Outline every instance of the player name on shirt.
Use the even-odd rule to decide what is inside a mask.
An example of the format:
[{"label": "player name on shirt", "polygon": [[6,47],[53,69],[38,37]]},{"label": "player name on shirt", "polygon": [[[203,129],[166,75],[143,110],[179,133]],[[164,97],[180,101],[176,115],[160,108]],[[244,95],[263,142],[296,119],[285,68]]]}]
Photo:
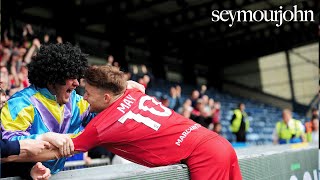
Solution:
[{"label": "player name on shirt", "polygon": [[119,107],[117,107],[118,110],[124,114],[125,113],[125,109],[129,109],[134,102],[135,101],[137,101],[129,94],[123,99],[122,103],[120,103]]},{"label": "player name on shirt", "polygon": [[[122,101],[117,108],[120,112],[124,114],[123,116],[118,119],[119,122],[123,124],[128,120],[131,119],[139,123],[141,123],[157,131],[158,131],[161,126],[161,124],[154,120],[149,117],[151,114],[154,115],[162,117],[170,116],[172,113],[170,109],[164,106],[154,98],[146,95],[141,97],[138,102],[139,103],[138,107],[138,111],[134,112],[133,113],[130,109],[133,103],[138,101],[129,94],[124,97]],[[153,107],[153,106],[157,106],[163,109],[163,111],[159,111],[154,108]],[[151,107],[148,106],[149,103]]]},{"label": "player name on shirt", "polygon": [[183,141],[187,136],[190,132],[201,127],[201,125],[199,124],[195,124],[191,126],[183,132],[177,140],[175,144],[178,146],[180,146]]}]

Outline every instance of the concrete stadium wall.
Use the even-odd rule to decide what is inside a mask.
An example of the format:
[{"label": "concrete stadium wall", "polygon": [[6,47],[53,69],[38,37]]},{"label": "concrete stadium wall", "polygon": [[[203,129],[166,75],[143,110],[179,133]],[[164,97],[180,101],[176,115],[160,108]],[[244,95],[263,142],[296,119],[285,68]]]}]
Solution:
[{"label": "concrete stadium wall", "polygon": [[319,150],[318,145],[300,144],[294,144],[292,145],[281,145],[273,146],[275,145],[260,146],[238,149],[237,153],[242,174],[244,180],[254,180],[258,179],[263,180],[318,180],[319,178],[319,166],[318,168]]},{"label": "concrete stadium wall", "polygon": [[[283,145],[273,146],[275,145],[245,147],[236,149],[242,174],[244,180],[254,180],[258,179],[263,180],[305,180],[309,179],[318,180],[318,168],[319,151],[318,146],[306,144],[297,144],[293,145]],[[66,171],[61,172],[51,178],[52,179],[113,179],[131,179],[129,180],[138,179],[189,179],[189,174],[187,166],[183,164],[172,165],[154,168],[150,168],[132,163],[128,164],[110,165],[105,166],[82,169]]]},{"label": "concrete stadium wall", "polygon": [[[243,178],[243,180],[293,180],[319,180],[319,148],[317,145],[303,144],[294,144],[292,145],[275,145],[257,146],[236,148],[236,150]],[[172,179],[179,179],[184,180],[189,179],[189,172],[187,166],[183,164],[179,164],[154,168],[150,168],[133,163],[127,164],[110,165],[86,168],[64,171],[52,176],[51,180],[70,179],[75,179],[79,180],[90,179],[117,179],[126,180],[157,179],[161,180]],[[12,178],[2,178],[5,179],[21,179],[14,177]]]}]

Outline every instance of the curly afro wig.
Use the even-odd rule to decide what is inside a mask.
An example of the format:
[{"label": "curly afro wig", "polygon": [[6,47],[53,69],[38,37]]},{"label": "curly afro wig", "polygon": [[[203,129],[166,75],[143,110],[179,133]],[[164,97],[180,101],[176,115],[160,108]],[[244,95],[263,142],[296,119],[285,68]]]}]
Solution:
[{"label": "curly afro wig", "polygon": [[32,60],[30,64],[28,64],[28,76],[30,83],[38,87],[43,88],[47,87],[47,84],[56,84],[65,85],[65,80],[73,78],[79,78],[83,77],[84,72],[88,67],[87,54],[82,53],[80,48],[76,46],[72,46],[69,42],[62,44],[56,44],[42,45],[39,51],[36,55],[32,57]]}]

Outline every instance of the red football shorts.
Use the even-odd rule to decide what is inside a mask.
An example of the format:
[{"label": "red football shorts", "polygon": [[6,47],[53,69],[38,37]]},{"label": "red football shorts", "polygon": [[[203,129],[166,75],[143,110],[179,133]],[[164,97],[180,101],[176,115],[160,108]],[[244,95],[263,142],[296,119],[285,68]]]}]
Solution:
[{"label": "red football shorts", "polygon": [[186,163],[188,167],[190,172],[190,176],[191,180],[242,180],[242,177],[236,153],[230,142],[221,136],[216,137],[211,139],[200,144],[191,154],[186,160]]}]

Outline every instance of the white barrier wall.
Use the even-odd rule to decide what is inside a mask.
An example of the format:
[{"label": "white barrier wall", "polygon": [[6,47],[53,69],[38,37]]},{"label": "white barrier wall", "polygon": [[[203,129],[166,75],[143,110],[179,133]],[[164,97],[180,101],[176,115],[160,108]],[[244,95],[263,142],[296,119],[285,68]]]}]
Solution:
[{"label": "white barrier wall", "polygon": [[[292,145],[279,145],[257,146],[236,148],[236,150],[243,178],[243,180],[319,180],[319,163],[320,165],[319,156],[320,153],[318,145],[300,144],[296,144]],[[157,179],[165,180],[169,179],[180,180],[178,179],[184,180],[189,179],[189,172],[186,165],[182,164],[152,168],[150,168],[133,163],[126,164],[108,165],[71,170],[64,171],[52,176],[51,180],[70,179],[75,179],[79,180],[90,179],[117,179],[126,180]],[[83,166],[84,163],[74,162],[74,165]],[[3,178],[6,179],[21,179],[14,177],[12,178]]]}]

